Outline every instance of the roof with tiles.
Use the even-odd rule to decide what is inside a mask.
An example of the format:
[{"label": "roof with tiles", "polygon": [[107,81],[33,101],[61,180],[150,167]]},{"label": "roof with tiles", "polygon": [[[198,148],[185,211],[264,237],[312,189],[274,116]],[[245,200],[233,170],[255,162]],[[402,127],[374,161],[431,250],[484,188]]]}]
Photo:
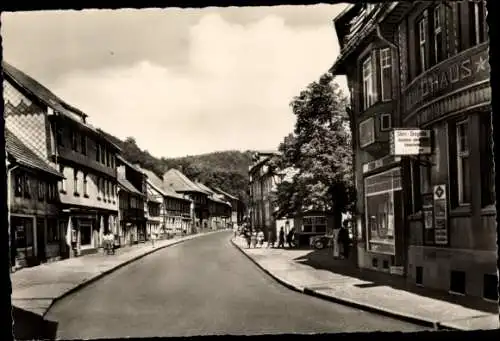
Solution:
[{"label": "roof with tiles", "polygon": [[124,189],[132,193],[142,196],[144,196],[144,194],[134,187],[132,183],[131,183],[126,179],[122,177],[118,177],[118,184]]},{"label": "roof with tiles", "polygon": [[52,167],[44,160],[37,155],[9,130],[5,127],[5,142],[6,150],[9,155],[14,158],[17,163],[23,166],[30,168],[59,177],[63,178],[63,175]]},{"label": "roof with tiles", "polygon": [[[100,132],[94,127],[84,121],[88,115],[64,101],[40,83],[19,69],[4,61],[2,61],[2,72],[6,75],[18,85],[47,105],[59,113],[83,126],[94,133],[100,136],[112,146],[119,151],[120,147],[113,142],[104,134]],[[75,114],[81,117],[84,120],[81,121],[74,118]]]},{"label": "roof with tiles", "polygon": [[236,197],[224,191],[218,187],[214,187],[214,190],[224,195],[229,198],[234,200],[238,200],[238,201],[240,200]]},{"label": "roof with tiles", "polygon": [[203,189],[198,186],[177,169],[171,169],[165,172],[163,176],[163,180],[164,188],[170,188],[177,192],[193,192],[202,193],[208,195],[212,194],[210,192]]},{"label": "roof with tiles", "polygon": [[185,198],[180,194],[176,193],[174,190],[167,188],[164,184],[163,179],[162,179],[153,172],[149,170],[144,168],[140,168],[141,171],[148,177],[148,181],[152,186],[155,189],[165,196],[183,200],[190,201],[190,199],[186,198]]}]

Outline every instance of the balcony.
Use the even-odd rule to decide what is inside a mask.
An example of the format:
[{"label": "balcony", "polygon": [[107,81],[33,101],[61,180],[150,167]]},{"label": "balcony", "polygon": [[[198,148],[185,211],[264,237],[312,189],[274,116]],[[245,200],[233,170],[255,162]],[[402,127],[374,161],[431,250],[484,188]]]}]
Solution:
[{"label": "balcony", "polygon": [[144,218],[144,210],[141,208],[129,208],[123,210],[123,219],[126,220],[143,220]]},{"label": "balcony", "polygon": [[417,77],[402,91],[403,109],[403,121],[405,126],[419,126],[448,114],[470,108],[489,104],[491,100],[491,94],[489,82],[490,74],[488,43],[487,42],[466,50],[439,63]]},{"label": "balcony", "polygon": [[[72,149],[61,146],[58,146],[59,155],[57,155],[57,158],[72,162],[84,167],[90,168],[96,171],[107,175],[116,178],[117,174],[116,169],[110,168],[96,161],[88,156],[72,150]],[[51,157],[55,160],[57,154],[52,153]]]}]

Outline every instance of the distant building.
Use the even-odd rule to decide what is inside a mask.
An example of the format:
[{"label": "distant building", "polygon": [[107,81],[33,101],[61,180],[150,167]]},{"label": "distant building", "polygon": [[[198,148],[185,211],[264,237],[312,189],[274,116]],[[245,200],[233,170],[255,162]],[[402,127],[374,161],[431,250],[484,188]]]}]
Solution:
[{"label": "distant building", "polygon": [[96,252],[101,243],[101,235],[109,230],[116,233],[118,209],[116,159],[119,148],[86,122],[87,115],[62,100],[35,80],[6,62],[3,62],[4,80],[4,112],[6,127],[38,156],[65,176],[59,183],[59,194],[62,211],[58,220],[59,231],[67,229],[68,225],[72,231],[72,242],[75,255]]},{"label": "distant building", "polygon": [[244,215],[245,213],[245,209],[242,201],[238,198],[228,193],[217,187],[212,188],[218,193],[224,196],[225,200],[229,202],[231,205],[231,222],[233,225],[238,224],[242,224]]},{"label": "distant building", "polygon": [[169,189],[178,193],[191,200],[192,210],[193,226],[195,230],[205,229],[209,229],[208,222],[209,215],[208,198],[210,193],[202,189],[189,179],[180,171],[176,169],[171,169],[164,173],[163,178],[164,189]]},{"label": "distant building", "polygon": [[224,197],[202,183],[196,181],[195,184],[202,189],[209,193],[208,197],[209,211],[208,224],[210,229],[215,230],[227,228],[229,222],[231,217],[231,204],[223,199]]},{"label": "distant building", "polygon": [[120,239],[121,245],[131,245],[139,242],[139,235],[140,231],[146,231],[146,217],[145,212],[147,196],[147,188],[146,177],[141,170],[127,161],[122,156],[117,156],[118,172],[118,179],[119,189],[118,193],[119,199],[119,229],[118,234]]},{"label": "distant building", "polygon": [[249,214],[252,228],[257,229],[261,229],[264,233],[267,240],[270,230],[276,230],[276,223],[274,217],[275,205],[272,199],[271,194],[273,189],[280,180],[280,175],[274,172],[269,166],[269,162],[273,156],[279,155],[279,153],[274,151],[268,151],[264,152],[259,152],[254,155],[254,162],[249,168],[249,195],[250,193]]},{"label": "distant building", "polygon": [[11,266],[15,268],[37,265],[48,261],[57,260],[68,253],[64,240],[64,229],[59,229],[57,222],[59,211],[59,197],[57,189],[57,184],[63,176],[33,152],[9,130],[5,128],[5,143],[7,154],[8,185],[7,190],[9,220],[10,224]]},{"label": "distant building", "polygon": [[[355,153],[355,181],[358,195],[356,211],[358,263],[360,267],[405,276],[410,283],[457,293],[497,300],[497,270],[496,219],[492,141],[490,70],[488,59],[489,42],[487,30],[485,2],[400,2],[373,4],[358,3],[350,6],[334,20],[342,52],[330,71],[336,75],[346,75],[351,93],[353,138]],[[398,147],[405,143],[395,132],[398,128],[411,129],[429,137],[422,140],[421,150],[408,156]]]}]

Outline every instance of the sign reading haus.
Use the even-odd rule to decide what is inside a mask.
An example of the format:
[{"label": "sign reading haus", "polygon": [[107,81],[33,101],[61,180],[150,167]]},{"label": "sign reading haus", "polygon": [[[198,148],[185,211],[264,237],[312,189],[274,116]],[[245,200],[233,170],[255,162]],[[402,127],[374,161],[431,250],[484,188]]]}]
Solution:
[{"label": "sign reading haus", "polygon": [[414,110],[440,96],[448,94],[471,84],[483,81],[488,80],[490,75],[489,58],[488,46],[483,44],[457,55],[436,66],[415,79],[404,91],[405,99],[404,105],[406,114],[410,114]]}]

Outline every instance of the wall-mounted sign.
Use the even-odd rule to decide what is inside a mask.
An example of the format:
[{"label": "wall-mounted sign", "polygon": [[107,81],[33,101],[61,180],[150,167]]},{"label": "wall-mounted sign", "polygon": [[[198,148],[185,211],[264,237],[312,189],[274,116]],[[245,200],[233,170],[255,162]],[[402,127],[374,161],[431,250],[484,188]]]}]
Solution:
[{"label": "wall-mounted sign", "polygon": [[393,129],[390,135],[391,155],[399,156],[410,155],[426,155],[432,153],[432,147],[431,130],[411,129]]},{"label": "wall-mounted sign", "polygon": [[436,244],[444,245],[448,244],[448,225],[447,204],[446,185],[445,184],[434,186],[433,191],[433,200],[434,222],[434,230],[435,232],[434,236]]},{"label": "wall-mounted sign", "polygon": [[359,139],[360,147],[362,148],[367,146],[375,142],[375,126],[373,117],[367,119],[363,121],[359,124]]},{"label": "wall-mounted sign", "polygon": [[470,84],[489,79],[490,75],[488,43],[486,43],[467,50],[451,58],[431,69],[415,79],[404,91],[405,114],[409,114],[413,110],[422,105],[428,103],[429,99],[438,97],[446,94]]}]

